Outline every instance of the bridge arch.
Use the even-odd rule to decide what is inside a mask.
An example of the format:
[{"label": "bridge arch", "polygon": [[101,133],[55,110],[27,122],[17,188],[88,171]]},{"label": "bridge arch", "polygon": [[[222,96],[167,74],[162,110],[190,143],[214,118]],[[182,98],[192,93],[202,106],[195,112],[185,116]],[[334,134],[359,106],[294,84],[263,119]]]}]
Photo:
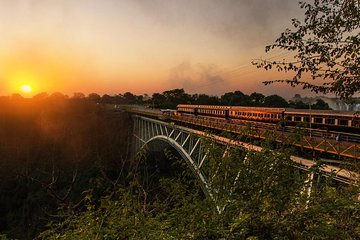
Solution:
[{"label": "bridge arch", "polygon": [[188,151],[179,143],[175,140],[166,136],[161,135],[157,135],[153,137],[152,137],[145,142],[139,150],[140,153],[142,149],[143,151],[147,147],[152,145],[150,144],[159,141],[166,143],[178,152],[182,159],[186,161],[187,165],[188,165],[195,176],[200,182],[202,190],[206,196],[210,197],[212,200],[216,200],[215,199],[212,193],[206,177],[203,173],[198,166],[196,162]]},{"label": "bridge arch", "polygon": [[[222,187],[220,189],[212,184],[214,177],[219,175],[217,165],[221,164],[221,155],[217,163],[213,163],[211,158],[207,157],[208,151],[202,142],[202,138],[209,138],[216,145],[220,145],[224,146],[223,151],[223,157],[227,155],[231,147],[237,146],[249,150],[261,151],[261,147],[215,135],[210,135],[204,132],[184,127],[171,123],[138,115],[133,115],[134,125],[133,124],[134,147],[134,155],[146,146],[155,141],[160,141],[165,142],[175,149],[187,163],[194,174],[200,181],[203,192],[212,199],[219,213],[221,213],[226,205],[226,196],[221,196],[222,192],[231,195],[233,187],[237,183],[240,171],[228,177],[233,177],[233,185],[229,184],[226,188]],[[326,165],[320,169],[322,174],[336,174],[335,179],[343,182],[352,184],[357,181],[359,175],[355,173],[332,166]],[[307,170],[316,164],[314,161],[295,156],[290,157],[295,166],[301,169]],[[209,166],[214,171],[208,172]]]}]

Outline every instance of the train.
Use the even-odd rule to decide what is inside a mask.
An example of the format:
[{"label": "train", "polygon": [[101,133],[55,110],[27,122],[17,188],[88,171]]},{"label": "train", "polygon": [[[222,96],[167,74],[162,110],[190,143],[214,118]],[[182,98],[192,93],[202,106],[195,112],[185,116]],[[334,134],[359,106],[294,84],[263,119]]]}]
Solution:
[{"label": "train", "polygon": [[226,106],[179,104],[177,107],[177,115],[187,115],[211,118],[216,118],[231,121],[252,121],[279,124],[283,126],[295,126],[302,125],[311,128],[315,128],[319,129],[360,134],[360,113],[353,111],[318,110],[312,109],[273,108],[263,107],[237,106]]}]

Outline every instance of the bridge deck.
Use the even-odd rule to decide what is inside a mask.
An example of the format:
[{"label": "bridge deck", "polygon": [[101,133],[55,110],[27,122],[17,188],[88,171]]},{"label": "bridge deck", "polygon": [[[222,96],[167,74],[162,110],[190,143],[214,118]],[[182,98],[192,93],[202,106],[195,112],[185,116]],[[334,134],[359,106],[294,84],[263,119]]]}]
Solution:
[{"label": "bridge deck", "polygon": [[[324,131],[318,131],[314,130],[311,132],[311,136],[304,134],[303,130],[291,127],[277,129],[273,127],[277,126],[273,124],[271,129],[268,125],[261,126],[260,124],[251,126],[247,124],[242,124],[227,122],[223,120],[219,121],[189,116],[171,116],[169,120],[207,128],[210,129],[214,129],[237,134],[245,134],[250,135],[255,138],[263,139],[270,138],[275,141],[293,145],[299,147],[327,153],[349,158],[360,159],[360,144],[355,141],[350,141],[351,139],[345,135],[342,137],[341,141],[336,141],[335,137],[325,134]],[[165,118],[160,111],[147,109],[136,107],[129,107],[124,110],[130,112],[159,119],[163,119]],[[350,137],[353,135],[349,134]]]},{"label": "bridge deck", "polygon": [[[202,131],[180,126],[151,118],[140,116],[136,114],[135,117],[144,123],[138,124],[142,130],[138,129],[139,135],[139,140],[145,145],[146,140],[158,135],[174,141],[180,141],[179,145],[184,146],[188,140],[190,135],[214,139],[213,140],[217,143],[228,146],[239,146],[242,148],[252,151],[262,151],[262,147],[236,140],[233,140],[225,137],[207,133]],[[335,180],[349,184],[356,184],[360,176],[358,173],[346,170],[335,166],[327,165],[322,165],[319,170],[321,171],[323,175],[330,175],[334,174],[334,178]],[[312,160],[307,159],[296,156],[290,156],[291,159],[297,167],[305,170],[308,170],[314,166],[316,166],[316,162]],[[193,150],[189,152],[189,157],[196,147],[196,143],[194,146],[188,148]],[[185,133],[186,137],[181,140],[181,133]],[[200,171],[202,163],[200,162],[198,167]],[[143,128],[148,128],[147,130]]]}]

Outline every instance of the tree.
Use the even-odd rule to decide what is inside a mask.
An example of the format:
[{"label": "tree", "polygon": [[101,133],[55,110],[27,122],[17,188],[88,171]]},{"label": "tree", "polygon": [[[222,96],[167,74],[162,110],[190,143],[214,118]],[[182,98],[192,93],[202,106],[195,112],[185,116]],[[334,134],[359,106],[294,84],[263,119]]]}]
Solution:
[{"label": "tree", "polygon": [[55,100],[64,100],[68,98],[68,96],[63,94],[59,92],[56,92],[52,93],[49,97],[50,99]]},{"label": "tree", "polygon": [[[305,9],[305,17],[303,22],[297,19],[292,19],[293,29],[286,29],[275,42],[275,44],[266,47],[266,52],[277,48],[289,51],[294,53],[294,61],[279,61],[257,60],[253,61],[253,64],[260,68],[268,70],[273,67],[280,71],[291,72],[295,74],[292,79],[285,79],[270,81],[264,81],[265,85],[277,82],[284,82],[294,86],[298,85],[317,93],[334,93],[344,99],[349,100],[352,96],[360,91],[360,34],[359,30],[360,26],[360,1],[356,0],[314,0],[314,3],[300,2],[300,7]],[[312,79],[323,81],[319,83],[312,83],[304,80],[304,74],[309,74]]]},{"label": "tree", "polygon": [[250,95],[251,102],[253,102],[255,106],[260,106],[264,103],[265,97],[264,95],[260,93],[255,92]]},{"label": "tree", "polygon": [[166,97],[162,94],[158,93],[154,93],[152,96],[151,102],[152,106],[152,107],[159,108],[163,108],[166,101]]},{"label": "tree", "polygon": [[101,99],[101,102],[104,103],[114,103],[114,97],[107,94],[104,94]]},{"label": "tree", "polygon": [[85,98],[85,94],[81,92],[76,92],[74,93],[72,98],[75,99],[84,99]]},{"label": "tree", "polygon": [[265,96],[264,105],[264,106],[269,107],[288,107],[288,103],[285,99],[278,95],[270,95],[266,97]]},{"label": "tree", "polygon": [[235,106],[233,105],[242,106],[246,106],[251,105],[250,100],[248,95],[246,95],[240,91],[235,91],[233,92],[229,92],[222,95],[220,100],[222,105],[230,105]]},{"label": "tree", "polygon": [[95,102],[100,102],[101,98],[101,96],[99,94],[95,93],[90,93],[87,98],[92,101]]},{"label": "tree", "polygon": [[183,103],[187,104],[191,103],[191,96],[184,91],[184,89],[174,89],[172,90],[164,91],[163,94],[165,96],[166,100],[165,104],[164,102],[164,107],[169,108],[176,108],[177,105]]},{"label": "tree", "polygon": [[133,94],[129,92],[125,92],[127,93],[124,93],[123,98],[125,103],[128,104],[135,104],[137,99],[137,97]]},{"label": "tree", "polygon": [[297,101],[290,101],[290,107],[297,109],[309,109],[309,104],[307,104],[300,100],[295,100]]},{"label": "tree", "polygon": [[34,96],[33,95],[33,99],[38,100],[43,100],[47,98],[48,98],[49,95],[45,92],[40,92],[42,93],[39,93]]},{"label": "tree", "polygon": [[313,109],[329,110],[333,110],[329,107],[328,102],[327,104],[324,100],[320,99],[317,99],[315,104],[312,104],[311,107]]},{"label": "tree", "polygon": [[208,105],[219,105],[220,103],[219,98],[216,96],[211,96],[204,94],[193,94],[192,97],[194,101],[193,103],[195,104]]}]

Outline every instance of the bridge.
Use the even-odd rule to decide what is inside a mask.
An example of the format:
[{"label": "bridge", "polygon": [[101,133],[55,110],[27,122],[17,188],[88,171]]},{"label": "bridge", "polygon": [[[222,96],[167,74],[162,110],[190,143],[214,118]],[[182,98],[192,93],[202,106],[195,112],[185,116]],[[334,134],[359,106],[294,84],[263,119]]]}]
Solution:
[{"label": "bridge", "polygon": [[[243,141],[235,140],[189,127],[182,126],[176,123],[186,122],[187,123],[197,121],[198,125],[209,129],[228,130],[228,132],[240,132],[241,128],[236,129],[232,126],[217,122],[212,123],[208,120],[183,118],[176,116],[171,119],[173,121],[165,121],[164,117],[160,112],[134,107],[126,107],[121,110],[131,113],[134,125],[133,131],[134,139],[134,152],[137,153],[151,144],[159,141],[167,144],[175,149],[187,163],[190,168],[198,179],[205,194],[215,202],[219,212],[221,212],[225,206],[224,198],[220,193],[223,189],[215,189],[213,182],[224,176],[231,180],[233,186],[228,186],[226,190],[227,194],[231,194],[235,185],[238,180],[240,172],[236,172],[219,173],[219,167],[222,161],[215,163],[209,160],[209,154],[210,148],[218,148],[222,152],[219,158],[227,156],[232,148],[243,149],[245,154],[243,160],[246,160],[246,152],[253,151],[263,151],[262,147]],[[357,152],[359,147],[357,143],[354,144],[346,142],[342,143],[346,146],[340,146],[340,142],[335,143],[328,139],[321,140],[317,139],[317,146],[313,147],[314,142],[308,139],[305,143],[309,144],[313,150],[328,152],[349,157],[350,156],[358,160],[359,156]],[[331,176],[336,180],[348,184],[358,184],[359,174],[354,172],[343,169],[336,166],[327,165],[323,165],[319,168],[321,173],[326,176]],[[290,156],[293,162],[295,167],[308,172],[310,180],[314,178],[313,172],[308,170],[317,165],[314,160],[296,156]],[[283,135],[274,138],[275,141],[290,142],[294,145],[304,147],[304,141],[299,140],[296,142]],[[257,132],[251,134],[260,138],[265,138],[266,134]],[[330,149],[326,144],[330,145],[335,144]],[[210,140],[211,144],[207,143],[206,140]],[[311,188],[307,191],[311,192]]]}]

